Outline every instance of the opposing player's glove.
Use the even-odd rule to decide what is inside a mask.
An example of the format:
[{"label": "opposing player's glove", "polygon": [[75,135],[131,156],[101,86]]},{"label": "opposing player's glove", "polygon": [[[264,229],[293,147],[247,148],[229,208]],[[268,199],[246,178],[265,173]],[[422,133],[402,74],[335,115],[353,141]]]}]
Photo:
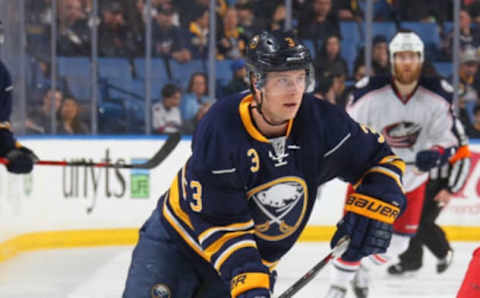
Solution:
[{"label": "opposing player's glove", "polygon": [[429,150],[424,150],[417,153],[416,158],[415,164],[418,169],[425,172],[429,171],[433,168],[441,166],[447,163],[449,159],[455,152],[455,148],[453,147],[447,148],[445,149],[441,147],[436,146]]},{"label": "opposing player's glove", "polygon": [[330,244],[332,249],[342,237],[346,235],[349,235],[351,239],[350,244],[341,258],[347,261],[357,261],[371,254],[384,253],[389,246],[393,230],[392,224],[387,223],[366,217],[362,215],[351,212],[347,212],[341,221],[337,225],[337,230],[332,239]]},{"label": "opposing player's glove", "polygon": [[21,147],[19,148],[15,148],[9,151],[4,157],[9,160],[9,162],[6,167],[9,172],[19,174],[29,173],[32,171],[34,163],[39,159],[31,150],[25,147]]}]

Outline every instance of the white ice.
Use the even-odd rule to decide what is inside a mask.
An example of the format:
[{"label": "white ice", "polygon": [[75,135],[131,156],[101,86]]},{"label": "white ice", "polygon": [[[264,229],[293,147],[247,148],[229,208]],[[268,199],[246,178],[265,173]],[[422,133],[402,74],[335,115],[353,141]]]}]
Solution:
[{"label": "white ice", "polygon": [[[113,246],[111,247],[81,248],[54,250],[49,250],[25,253],[0,264],[0,298],[25,298],[29,297],[42,298],[120,298],[133,246]],[[477,243],[452,242],[455,252],[453,264],[446,272],[440,275],[435,272],[436,259],[428,252],[425,253],[424,267],[413,276],[400,278],[388,276],[385,271],[386,267],[379,267],[372,275],[371,298],[387,297],[391,298],[410,297],[417,297],[454,298],[459,287],[473,251]],[[328,253],[327,243],[299,243],[282,260],[278,266],[279,278],[276,288],[277,295],[287,288],[324,256]],[[328,289],[328,274],[329,268],[324,268],[318,276],[294,297],[323,297]],[[354,297],[351,290],[346,297]]]}]

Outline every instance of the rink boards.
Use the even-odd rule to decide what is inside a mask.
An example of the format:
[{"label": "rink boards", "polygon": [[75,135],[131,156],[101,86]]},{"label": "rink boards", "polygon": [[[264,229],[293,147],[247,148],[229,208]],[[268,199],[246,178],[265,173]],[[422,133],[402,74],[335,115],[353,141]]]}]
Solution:
[{"label": "rink boards", "polygon": [[[37,166],[31,175],[9,175],[4,168],[0,168],[0,261],[10,257],[22,251],[49,248],[84,246],[133,244],[136,240],[137,230],[155,207],[157,199],[169,186],[173,177],[190,155],[190,138],[184,138],[164,162],[153,170],[138,170],[74,167]],[[33,148],[42,160],[77,160],[82,159],[120,163],[142,162],[151,157],[165,141],[164,137],[149,138],[143,137],[111,138],[107,137],[89,138],[28,138],[20,140],[27,146]],[[472,143],[472,169],[467,184],[445,209],[438,220],[446,229],[450,239],[456,240],[479,241],[480,235],[480,144]],[[301,240],[306,241],[327,241],[334,230],[335,223],[340,220],[346,185],[342,181],[334,180],[322,186],[315,209]]]}]

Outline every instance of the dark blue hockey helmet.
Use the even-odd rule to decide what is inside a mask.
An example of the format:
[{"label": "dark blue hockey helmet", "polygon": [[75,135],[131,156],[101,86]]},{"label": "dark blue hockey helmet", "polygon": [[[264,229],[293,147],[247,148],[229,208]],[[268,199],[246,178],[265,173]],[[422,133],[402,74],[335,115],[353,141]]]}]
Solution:
[{"label": "dark blue hockey helmet", "polygon": [[309,49],[305,47],[301,41],[291,32],[274,31],[274,32],[263,31],[263,32],[252,37],[248,43],[246,55],[246,64],[250,74],[256,75],[257,81],[257,87],[263,87],[266,73],[271,72],[285,71],[302,69],[306,69],[307,78],[306,91],[312,91],[314,86],[314,72],[311,55]]}]

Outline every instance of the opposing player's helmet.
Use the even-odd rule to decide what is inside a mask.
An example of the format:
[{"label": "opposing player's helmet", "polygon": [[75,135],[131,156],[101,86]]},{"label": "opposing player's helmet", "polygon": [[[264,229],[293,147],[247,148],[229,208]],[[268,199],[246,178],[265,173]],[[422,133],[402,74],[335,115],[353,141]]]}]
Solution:
[{"label": "opposing player's helmet", "polygon": [[308,49],[290,32],[279,32],[281,31],[269,32],[265,31],[252,37],[248,44],[247,53],[247,68],[250,74],[254,74],[258,80],[256,84],[259,88],[264,86],[266,73],[271,72],[305,69],[307,77],[306,90],[308,92],[312,91],[314,86],[314,72],[311,55]]},{"label": "opposing player's helmet", "polygon": [[394,59],[394,55],[398,52],[409,51],[417,52],[420,57],[420,61],[423,62],[424,60],[424,45],[422,41],[419,36],[415,33],[411,31],[401,31],[396,34],[392,39],[389,44],[390,60],[391,65],[393,66]]}]

